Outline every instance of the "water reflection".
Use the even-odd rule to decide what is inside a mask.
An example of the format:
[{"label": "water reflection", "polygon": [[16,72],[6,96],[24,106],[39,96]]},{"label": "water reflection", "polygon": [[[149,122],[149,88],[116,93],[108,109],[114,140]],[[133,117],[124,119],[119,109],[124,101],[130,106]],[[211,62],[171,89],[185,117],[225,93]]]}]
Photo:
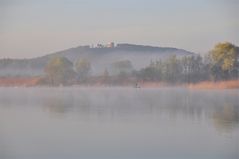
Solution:
[{"label": "water reflection", "polygon": [[72,97],[70,96],[52,96],[54,97],[49,97],[45,99],[43,99],[43,103],[42,107],[44,111],[46,111],[50,113],[60,114],[64,114],[68,112],[73,111],[73,104]]},{"label": "water reflection", "polygon": [[228,125],[227,123],[234,127],[238,124],[238,119],[239,107],[237,104],[237,96],[232,96],[222,93],[215,94],[210,96],[210,92],[192,92],[185,90],[178,90],[174,91],[170,90],[158,91],[154,90],[138,91],[132,91],[125,93],[124,90],[116,90],[113,94],[112,90],[99,90],[99,92],[92,92],[85,90],[85,91],[76,93],[72,92],[66,95],[57,95],[41,99],[45,102],[42,105],[43,109],[56,114],[60,113],[64,114],[69,113],[76,113],[80,116],[90,116],[92,115],[101,118],[105,117],[118,118],[125,117],[132,118],[136,116],[139,116],[156,114],[158,116],[167,114],[172,118],[177,118],[177,116],[188,118],[191,120],[200,120],[204,117],[211,118],[212,116],[216,125],[219,123]]},{"label": "water reflection", "polygon": [[124,120],[122,119],[132,120],[144,117],[148,119],[153,118],[160,120],[160,117],[166,116],[172,119],[183,118],[190,120],[202,120],[203,118],[212,119],[216,128],[230,130],[233,128],[238,126],[239,108],[238,91],[192,91],[184,89],[138,89],[140,90],[122,88],[114,89],[69,89],[71,88],[63,89],[45,89],[24,90],[26,93],[19,93],[23,90],[16,90],[12,91],[8,90],[5,92],[1,91],[2,95],[0,97],[0,107],[9,107],[7,108],[15,107],[19,108],[20,107],[40,108],[45,112],[47,112],[56,116],[63,116],[69,114],[69,116],[76,115],[82,119],[87,120],[99,119],[104,120]]},{"label": "water reflection", "polygon": [[[239,123],[239,90],[218,91],[214,91],[178,89],[155,89],[107,88],[103,89],[97,88],[88,89],[80,88],[38,88],[16,89],[8,88],[6,89],[0,89],[0,158],[8,159],[17,158],[48,158],[88,158],[107,158],[111,159],[110,154],[113,156],[119,154],[125,158],[211,158],[235,158],[239,155],[237,151],[238,147]],[[109,154],[108,158],[102,155],[102,154]],[[224,137],[221,132],[226,132]],[[229,134],[230,138],[225,137]]]},{"label": "water reflection", "polygon": [[224,107],[220,107],[214,111],[213,116],[214,123],[216,128],[219,128],[217,129],[225,131],[231,130],[239,126],[239,107],[237,104],[227,103],[226,103],[222,106]]}]

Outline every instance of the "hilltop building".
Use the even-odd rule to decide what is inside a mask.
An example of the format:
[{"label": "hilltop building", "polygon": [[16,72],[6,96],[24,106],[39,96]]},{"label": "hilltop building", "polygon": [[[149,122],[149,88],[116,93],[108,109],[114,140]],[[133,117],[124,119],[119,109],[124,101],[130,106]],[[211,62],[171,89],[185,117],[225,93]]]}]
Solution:
[{"label": "hilltop building", "polygon": [[96,48],[114,48],[115,46],[114,42],[111,42],[105,45],[103,44],[98,44],[97,43]]},{"label": "hilltop building", "polygon": [[114,42],[111,42],[107,44],[106,47],[109,48],[114,48],[115,46]]}]

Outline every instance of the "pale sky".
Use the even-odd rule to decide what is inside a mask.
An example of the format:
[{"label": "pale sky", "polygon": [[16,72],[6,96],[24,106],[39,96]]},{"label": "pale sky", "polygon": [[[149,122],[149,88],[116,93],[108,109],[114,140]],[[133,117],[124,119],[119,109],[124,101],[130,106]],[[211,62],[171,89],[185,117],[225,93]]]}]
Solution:
[{"label": "pale sky", "polygon": [[28,58],[40,56],[60,50],[87,44],[105,43],[113,41],[116,43],[129,43],[149,45],[175,47],[184,49],[198,53],[204,53],[211,49],[215,43],[226,41],[239,45],[239,0],[0,0],[0,58]]}]

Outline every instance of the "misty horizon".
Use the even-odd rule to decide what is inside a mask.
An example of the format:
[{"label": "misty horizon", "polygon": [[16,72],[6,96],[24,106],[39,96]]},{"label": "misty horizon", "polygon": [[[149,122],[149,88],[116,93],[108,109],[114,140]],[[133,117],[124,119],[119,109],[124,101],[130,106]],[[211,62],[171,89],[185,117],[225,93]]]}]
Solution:
[{"label": "misty horizon", "polygon": [[0,159],[178,159],[239,159],[239,35],[239,0],[99,0],[0,0]]},{"label": "misty horizon", "polygon": [[100,2],[89,0],[82,0],[76,1],[72,0],[50,1],[44,0],[40,1],[32,0],[4,0],[0,2],[1,23],[0,26],[0,58],[30,58],[42,56],[51,53],[81,45],[88,45],[113,41],[117,43],[122,43],[141,44],[153,46],[173,47],[183,49],[197,53],[203,54],[207,53],[214,44],[220,42],[229,41],[235,45],[239,45],[239,37],[237,36],[239,25],[237,18],[239,2],[235,0],[205,0],[192,2],[187,0],[183,0],[179,2],[160,0],[139,1],[133,0],[128,1],[124,0],[119,3],[116,1],[104,0]]},{"label": "misty horizon", "polygon": [[[120,48],[121,46],[119,45],[127,45],[135,47],[155,49],[176,49],[197,54],[201,54],[199,53],[190,51],[192,50],[187,50],[183,48],[179,48],[172,46],[162,46],[150,45],[144,44],[126,43],[128,42],[120,43],[116,43],[113,41],[109,41],[111,42],[104,43],[100,43],[80,44],[76,46],[73,46],[68,48],[64,48],[60,50],[52,51],[53,52],[44,53],[41,55],[34,56],[30,57],[0,57],[0,59],[14,59],[18,60],[25,59],[33,59],[41,57],[44,57],[49,55],[56,54],[62,52],[68,51],[68,50],[80,48],[91,49],[103,49],[101,50],[107,49],[111,50]],[[115,45],[112,47],[108,46],[112,43]]]}]

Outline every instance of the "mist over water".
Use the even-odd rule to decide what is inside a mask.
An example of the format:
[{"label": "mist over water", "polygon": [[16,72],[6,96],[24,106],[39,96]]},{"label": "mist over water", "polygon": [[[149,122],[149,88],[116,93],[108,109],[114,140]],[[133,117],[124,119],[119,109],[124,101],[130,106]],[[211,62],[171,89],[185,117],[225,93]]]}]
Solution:
[{"label": "mist over water", "polygon": [[239,25],[238,20],[239,10],[239,0],[199,0],[192,3],[188,0],[173,1],[169,0],[123,0],[119,1],[105,0],[40,0],[0,0],[0,159],[239,159]]},{"label": "mist over water", "polygon": [[0,88],[0,158],[7,159],[38,159],[43,158],[50,159],[54,158],[61,159],[69,158],[98,159],[130,159],[135,158],[139,159],[164,158],[176,159],[181,158],[192,159],[196,158],[235,159],[239,157],[239,105],[239,90],[193,90],[177,88],[147,89],[123,88],[79,88],[75,87],[67,88]]}]

